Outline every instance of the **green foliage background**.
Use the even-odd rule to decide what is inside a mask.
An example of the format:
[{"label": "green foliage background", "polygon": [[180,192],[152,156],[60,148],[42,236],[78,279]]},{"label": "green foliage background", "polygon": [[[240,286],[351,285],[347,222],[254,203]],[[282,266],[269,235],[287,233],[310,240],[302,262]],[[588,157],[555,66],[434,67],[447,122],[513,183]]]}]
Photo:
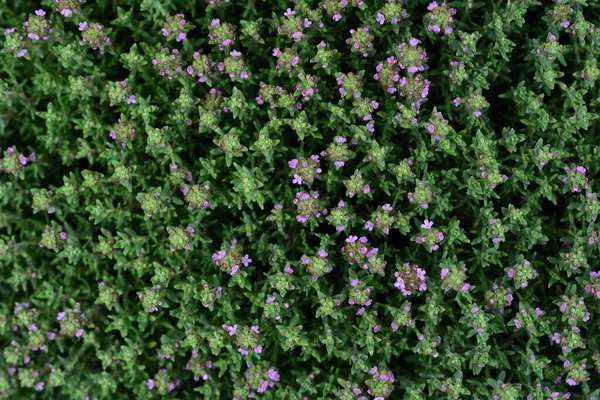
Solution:
[{"label": "green foliage background", "polygon": [[[247,398],[250,392],[263,399],[396,398],[416,399],[453,398],[545,399],[555,392],[559,398],[598,398],[600,388],[599,321],[600,278],[597,274],[599,245],[597,178],[600,152],[597,119],[600,4],[596,1],[456,1],[447,5],[456,9],[451,34],[428,31],[429,1],[389,3],[407,13],[398,23],[378,23],[385,1],[350,2],[337,23],[318,1],[239,1],[213,6],[200,1],[106,0],[82,2],[80,11],[64,18],[51,0],[41,2],[0,0],[0,28],[17,28],[0,39],[0,147],[3,153],[0,187],[0,398],[154,398],[161,389],[169,398]],[[428,95],[390,94],[375,78],[377,67],[413,37],[428,56],[419,78],[430,82]],[[328,154],[320,156],[321,175],[311,184],[296,185],[287,162],[330,150],[340,135],[353,153],[343,167],[335,167]],[[205,84],[184,73],[198,51],[218,64],[239,50],[249,78],[232,78],[215,68]],[[28,53],[20,58],[10,44],[37,8],[45,10],[54,30],[46,41],[23,38]],[[336,77],[351,72],[362,76],[361,96],[377,102],[371,133],[354,98],[341,96]],[[406,262],[426,271],[427,289],[403,296],[394,275]],[[329,212],[301,224],[293,201],[298,191],[319,193],[320,206]],[[346,238],[367,236],[369,249],[379,249],[366,270],[348,262]],[[211,257],[237,239],[234,261],[247,254],[253,261],[232,275],[219,269]],[[81,44],[80,22],[99,23],[113,45],[96,50]],[[183,72],[169,79],[151,64],[163,48],[178,49]],[[236,42],[223,53],[208,37],[214,18],[236,27]],[[288,7],[312,22],[298,41],[278,31]],[[182,12],[191,29],[180,43],[160,32],[166,17]],[[369,26],[373,46],[366,58],[346,43],[351,30]],[[332,270],[317,278],[308,273],[302,257],[315,257],[325,249]],[[210,208],[192,210],[183,189],[208,186]],[[389,234],[364,228],[386,204],[393,208]],[[297,88],[300,72],[314,76],[319,90],[308,102]],[[119,119],[136,129],[124,148],[109,135]],[[351,218],[341,233],[327,217],[343,200]],[[276,68],[275,48],[300,57],[290,72]],[[285,89],[271,104],[256,102],[263,84]],[[370,193],[351,195],[351,177],[360,173]],[[451,129],[438,141],[428,132],[429,125],[441,126],[437,111]],[[515,264],[530,274],[524,287],[508,276]],[[321,41],[332,51],[322,69],[317,46]],[[362,309],[347,300],[365,295],[373,302]],[[394,382],[382,380],[373,367],[393,373]],[[439,239],[421,224],[427,219],[444,237]],[[426,198],[427,209],[408,199],[414,194]],[[259,343],[263,350],[243,356],[238,348],[250,350]],[[501,314],[489,300],[508,302]],[[120,100],[121,92],[135,96],[135,104]],[[237,326],[237,334],[229,336],[222,325]],[[440,249],[416,241],[423,235]],[[35,157],[22,166],[16,156]],[[264,380],[275,385],[257,393]],[[566,352],[554,341],[569,340]],[[402,69],[401,76],[411,79],[416,75]],[[199,372],[185,366],[200,362]],[[386,263],[380,274],[375,263]]]}]

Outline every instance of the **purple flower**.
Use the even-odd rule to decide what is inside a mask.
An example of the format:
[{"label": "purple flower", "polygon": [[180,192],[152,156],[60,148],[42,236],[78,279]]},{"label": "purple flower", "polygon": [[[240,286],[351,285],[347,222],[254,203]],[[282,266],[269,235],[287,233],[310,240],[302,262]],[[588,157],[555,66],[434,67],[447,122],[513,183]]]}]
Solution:
[{"label": "purple flower", "polygon": [[68,16],[72,15],[72,11],[70,9],[66,8],[64,9],[59,13],[65,17],[70,17]]},{"label": "purple flower", "polygon": [[43,16],[47,13],[41,9],[39,9],[35,11],[35,14],[38,16]]},{"label": "purple flower", "polygon": [[77,338],[78,336],[78,338],[82,336],[84,334],[84,330],[83,329],[79,329],[78,331],[77,329],[76,336]]},{"label": "purple flower", "polygon": [[296,32],[292,35],[293,40],[294,39],[298,39],[302,36],[302,32],[298,32],[300,31]]},{"label": "purple flower", "polygon": [[84,22],[79,23],[79,31],[81,31],[85,30],[87,26],[87,22],[84,21]]},{"label": "purple flower", "polygon": [[154,381],[152,379],[148,379],[146,384],[147,384],[148,389],[151,390],[154,388]]},{"label": "purple flower", "polygon": [[232,325],[234,326],[229,326],[223,323],[222,328],[228,332],[230,336],[232,336],[236,333],[237,329],[237,324]]},{"label": "purple flower", "polygon": [[25,156],[22,154],[19,155],[19,160],[22,165],[26,165],[27,164],[27,160]]},{"label": "purple flower", "polygon": [[60,321],[66,316],[66,312],[59,312],[57,315],[57,320]]},{"label": "purple flower", "polygon": [[383,14],[379,13],[377,15],[376,21],[380,24],[384,24],[385,20],[385,18]]},{"label": "purple flower", "polygon": [[426,219],[422,225],[421,224],[421,228],[428,230],[433,226],[433,222]]},{"label": "purple flower", "polygon": [[444,279],[447,274],[449,273],[449,269],[447,268],[443,268],[440,275],[441,279]]},{"label": "purple flower", "polygon": [[274,368],[270,368],[268,371],[268,375],[270,379],[274,381],[278,381],[280,379],[280,375]]},{"label": "purple flower", "polygon": [[245,266],[247,267],[252,261],[252,260],[247,254],[243,256],[241,260],[244,265]]}]

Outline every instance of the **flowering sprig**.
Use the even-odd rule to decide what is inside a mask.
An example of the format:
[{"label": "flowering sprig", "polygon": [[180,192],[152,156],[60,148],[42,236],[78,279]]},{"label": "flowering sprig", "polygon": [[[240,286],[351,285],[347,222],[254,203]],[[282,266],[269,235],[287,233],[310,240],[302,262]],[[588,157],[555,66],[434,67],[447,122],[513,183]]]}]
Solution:
[{"label": "flowering sprig", "polygon": [[187,33],[195,27],[191,25],[186,20],[184,14],[177,14],[173,16],[167,15],[165,19],[161,25],[161,32],[163,36],[167,38],[167,40],[176,40],[178,43],[187,38]]},{"label": "flowering sprig", "polygon": [[75,308],[68,309],[64,311],[58,312],[56,319],[60,325],[60,329],[59,334],[68,336],[80,338],[85,332],[84,328],[88,320],[84,313],[81,311],[79,303],[75,303]]},{"label": "flowering sprig", "polygon": [[210,26],[208,27],[209,33],[209,43],[214,44],[218,46],[219,51],[224,51],[229,48],[235,44],[236,36],[236,31],[235,26],[229,23],[225,22],[221,22],[220,19],[214,19],[210,22]]},{"label": "flowering sprig", "polygon": [[206,209],[212,207],[211,203],[208,201],[212,199],[210,191],[210,186],[207,184],[203,186],[201,185],[196,184],[192,185],[182,185],[182,194],[183,192],[185,202],[188,204],[190,211],[198,209]]},{"label": "flowering sprig", "polygon": [[396,222],[396,217],[390,214],[393,209],[389,204],[385,204],[379,208],[371,214],[371,218],[365,224],[365,229],[372,231],[374,228],[376,231],[380,231],[387,235]]},{"label": "flowering sprig", "polygon": [[449,35],[453,32],[454,20],[454,16],[456,13],[456,9],[448,7],[445,1],[440,4],[433,0],[427,7],[428,12],[424,17],[425,23],[427,30],[436,33],[444,32],[444,34]]},{"label": "flowering sprig", "polygon": [[521,255],[520,261],[510,268],[506,268],[507,272],[507,275],[510,280],[513,280],[517,288],[523,288],[527,287],[530,281],[538,276],[537,271],[531,266],[531,262],[524,259]]},{"label": "flowering sprig", "polygon": [[253,261],[247,254],[242,256],[242,249],[238,244],[236,239],[232,239],[230,246],[223,245],[220,250],[212,255],[212,260],[219,268],[219,270],[233,276],[237,273],[242,265],[246,267]]},{"label": "flowering sprig", "polygon": [[296,219],[298,222],[305,223],[308,221],[315,221],[322,216],[327,215],[328,211],[322,200],[319,200],[319,192],[317,191],[306,192],[298,191],[292,203],[296,206]]},{"label": "flowering sprig", "polygon": [[353,72],[346,73],[338,73],[336,76],[336,81],[339,88],[339,92],[342,97],[348,99],[353,98],[357,98],[361,97],[363,83],[362,82],[363,74],[364,73],[360,72],[356,74]]},{"label": "flowering sprig", "polygon": [[293,184],[300,185],[305,184],[312,185],[322,172],[322,169],[319,167],[320,163],[319,155],[313,155],[308,158],[293,159],[288,162],[288,167],[293,170]]},{"label": "flowering sprig", "polygon": [[369,32],[370,28],[369,26],[365,26],[356,30],[351,28],[350,33],[350,37],[346,40],[346,44],[350,45],[351,51],[354,52],[359,52],[363,57],[367,57],[374,52],[372,42],[375,37]]},{"label": "flowering sprig", "polygon": [[117,81],[115,82],[110,82],[107,85],[107,91],[111,106],[121,103],[132,104],[136,104],[136,97],[133,93],[130,86],[128,86],[127,81]]},{"label": "flowering sprig", "polygon": [[348,289],[348,303],[351,305],[355,305],[368,307],[372,305],[373,301],[370,297],[371,295],[372,288],[367,286],[366,282],[362,281],[355,277],[350,283],[350,287]]},{"label": "flowering sprig", "polygon": [[136,198],[140,203],[142,209],[147,217],[151,217],[155,214],[165,211],[169,208],[164,204],[161,193],[160,189],[157,190],[144,193],[138,193]]},{"label": "flowering sprig", "polygon": [[396,265],[397,270],[394,274],[396,281],[394,285],[405,297],[422,292],[427,290],[427,286],[426,271],[422,269],[416,264],[405,263]]},{"label": "flowering sprig", "polygon": [[403,4],[401,0],[388,0],[381,9],[377,12],[376,17],[376,21],[381,25],[386,23],[390,23],[396,25],[403,19],[407,18],[408,14],[406,10],[402,7]]},{"label": "flowering sprig", "polygon": [[365,195],[369,195],[371,191],[370,185],[367,183],[362,174],[357,171],[348,179],[343,182],[346,187],[346,194],[349,198],[353,198],[355,196],[361,197]]},{"label": "flowering sprig", "polygon": [[512,288],[507,288],[493,283],[492,290],[487,290],[484,295],[485,299],[485,303],[484,308],[487,310],[498,310],[501,314],[505,312],[505,309],[511,305],[514,298],[512,292]]},{"label": "flowering sprig", "polygon": [[345,138],[341,136],[337,136],[332,143],[331,142],[326,151],[323,151],[319,154],[323,157],[327,157],[338,169],[344,166],[346,162],[355,156],[355,153],[350,150],[349,149]]},{"label": "flowering sprig", "polygon": [[577,296],[571,296],[563,295],[561,299],[555,302],[559,305],[559,310],[562,314],[562,320],[568,323],[572,326],[575,326],[579,324],[584,323],[590,320],[591,315],[586,306],[584,299]]},{"label": "flowering sprig", "polygon": [[106,48],[112,46],[112,43],[108,35],[110,33],[105,33],[102,26],[98,23],[94,22],[88,22],[84,21],[84,22],[79,23],[79,29],[81,37],[79,44],[81,46],[87,45],[93,50],[99,50],[100,54],[105,54]]},{"label": "flowering sprig", "polygon": [[562,168],[564,169],[566,175],[561,177],[562,182],[565,183],[569,190],[575,193],[578,193],[588,189],[588,179],[586,175],[587,169],[580,165],[570,167],[566,165]]},{"label": "flowering sprig", "polygon": [[83,3],[83,0],[53,0],[56,4],[55,10],[60,13],[63,17],[67,18],[74,14],[79,15],[80,13],[81,3]]},{"label": "flowering sprig", "polygon": [[394,383],[395,379],[392,371],[384,368],[380,369],[376,366],[374,366],[367,372],[371,375],[371,379],[364,381],[368,388],[367,393],[372,396],[376,399],[385,399],[391,396],[392,392],[394,389]]},{"label": "flowering sprig", "polygon": [[191,247],[191,234],[195,233],[195,229],[191,226],[187,226],[186,228],[179,226],[181,227],[174,227],[168,229],[169,237],[169,242],[171,251],[182,250],[189,250]]},{"label": "flowering sprig", "polygon": [[340,232],[344,231],[347,227],[351,227],[351,213],[349,209],[344,201],[340,201],[337,206],[331,209],[328,216],[326,218],[331,225],[335,227],[336,231]]},{"label": "flowering sprig", "polygon": [[401,43],[398,47],[398,64],[401,69],[405,69],[410,74],[424,71],[426,66],[426,61],[428,60],[426,52],[419,45],[419,40],[415,38],[411,38],[407,43]]},{"label": "flowering sprig", "polygon": [[167,48],[162,47],[159,51],[154,52],[153,57],[151,62],[154,67],[158,70],[161,77],[166,75],[169,80],[171,80],[181,74],[183,70],[181,57],[179,54],[179,50],[173,48],[170,52]]},{"label": "flowering sprig", "polygon": [[132,122],[124,118],[118,118],[118,122],[113,125],[110,131],[110,137],[117,142],[124,149],[128,143],[132,143],[135,139],[135,129]]},{"label": "flowering sprig", "polygon": [[185,70],[188,75],[197,78],[198,82],[203,83],[210,83],[209,79],[212,73],[216,63],[212,61],[208,55],[202,54],[198,52],[194,52],[192,64],[187,66]]},{"label": "flowering sprig", "polygon": [[442,280],[444,289],[444,294],[451,290],[464,292],[469,291],[470,285],[467,281],[467,273],[466,275],[467,268],[463,262],[450,262],[439,264],[442,268],[440,272],[440,279]]}]

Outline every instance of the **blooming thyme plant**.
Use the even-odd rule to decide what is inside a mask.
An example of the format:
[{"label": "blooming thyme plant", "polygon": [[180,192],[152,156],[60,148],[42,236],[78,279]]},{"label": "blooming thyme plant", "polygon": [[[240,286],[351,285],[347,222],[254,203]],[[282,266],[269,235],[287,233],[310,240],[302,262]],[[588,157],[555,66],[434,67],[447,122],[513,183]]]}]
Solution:
[{"label": "blooming thyme plant", "polygon": [[600,38],[597,0],[442,1],[422,0],[255,0],[138,0],[116,1],[42,0],[38,2],[0,0],[0,399],[252,399],[279,400],[490,399],[495,400],[600,399],[600,205],[598,198],[600,131],[598,127]]}]

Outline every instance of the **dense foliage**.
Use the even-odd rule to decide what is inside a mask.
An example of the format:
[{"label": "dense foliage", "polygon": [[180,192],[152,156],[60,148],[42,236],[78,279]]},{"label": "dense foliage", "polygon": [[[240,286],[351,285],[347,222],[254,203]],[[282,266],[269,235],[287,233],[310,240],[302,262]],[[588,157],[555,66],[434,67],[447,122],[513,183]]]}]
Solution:
[{"label": "dense foliage", "polygon": [[600,397],[600,232],[597,176],[600,172],[600,134],[595,109],[599,106],[600,2],[593,0],[440,1],[402,0],[193,0],[54,0],[34,1],[0,0],[0,147],[0,399],[147,399],[155,397],[225,399],[596,399]]}]

